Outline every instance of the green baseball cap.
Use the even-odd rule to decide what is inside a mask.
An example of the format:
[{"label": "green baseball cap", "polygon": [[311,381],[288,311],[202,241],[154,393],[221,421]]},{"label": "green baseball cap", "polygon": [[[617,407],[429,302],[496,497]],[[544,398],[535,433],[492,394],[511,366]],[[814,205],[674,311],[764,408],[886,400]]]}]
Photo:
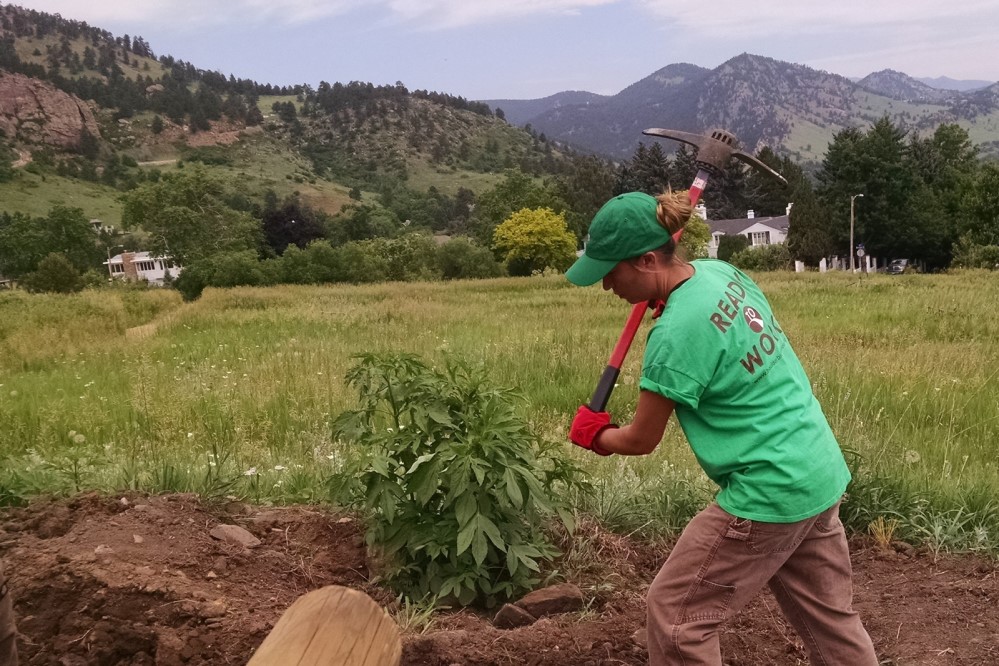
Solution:
[{"label": "green baseball cap", "polygon": [[589,239],[584,252],[566,272],[566,278],[574,284],[581,286],[591,285],[601,280],[622,260],[633,258],[666,245],[671,239],[671,234],[657,222],[657,199],[643,192],[630,192],[613,198],[603,205],[593,218],[589,230]]}]

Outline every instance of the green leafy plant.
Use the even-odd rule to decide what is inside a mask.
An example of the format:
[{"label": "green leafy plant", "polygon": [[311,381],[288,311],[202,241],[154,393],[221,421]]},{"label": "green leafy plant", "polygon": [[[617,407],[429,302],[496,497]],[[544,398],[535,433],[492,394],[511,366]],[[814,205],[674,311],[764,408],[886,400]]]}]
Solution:
[{"label": "green leafy plant", "polygon": [[442,371],[431,369],[414,355],[367,355],[347,373],[347,382],[360,393],[360,408],[340,415],[334,423],[334,436],[357,443],[363,451],[356,472],[363,486],[365,506],[372,512],[367,535],[368,544],[385,556],[388,582],[411,599],[432,596],[469,604],[476,601],[490,605],[536,586],[541,563],[559,554],[542,531],[545,518],[558,515],[569,530],[573,528],[573,516],[557,496],[579,485],[579,469],[560,454],[561,447],[541,442],[515,410],[513,392],[487,385],[483,372],[452,362]]}]

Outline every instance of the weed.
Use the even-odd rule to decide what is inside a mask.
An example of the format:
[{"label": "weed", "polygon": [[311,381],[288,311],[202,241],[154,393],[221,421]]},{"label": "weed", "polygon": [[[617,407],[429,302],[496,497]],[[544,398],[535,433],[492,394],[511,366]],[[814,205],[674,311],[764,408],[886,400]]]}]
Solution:
[{"label": "weed", "polygon": [[435,621],[434,614],[439,610],[446,610],[450,607],[439,605],[439,596],[433,595],[428,595],[419,600],[414,601],[404,595],[399,595],[397,602],[398,608],[392,615],[403,634],[410,634],[423,635],[431,630]]},{"label": "weed", "polygon": [[883,516],[880,516],[868,525],[868,530],[878,546],[884,550],[889,550],[896,530],[899,523],[897,519],[891,518],[886,520]]}]

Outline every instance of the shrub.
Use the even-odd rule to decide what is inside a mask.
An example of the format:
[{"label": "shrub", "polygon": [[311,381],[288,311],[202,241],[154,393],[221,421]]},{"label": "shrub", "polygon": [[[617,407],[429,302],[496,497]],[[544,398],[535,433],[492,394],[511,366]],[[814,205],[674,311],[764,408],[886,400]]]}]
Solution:
[{"label": "shrub", "polygon": [[193,301],[200,297],[204,289],[209,285],[210,271],[210,267],[207,262],[195,262],[185,267],[178,277],[173,281],[173,287],[180,292],[185,301]]},{"label": "shrub", "polygon": [[495,259],[491,251],[478,245],[473,241],[464,237],[459,237],[446,242],[437,249],[437,260],[443,279],[465,279],[499,277],[502,273],[502,267]]},{"label": "shrub", "polygon": [[197,299],[206,287],[263,286],[273,284],[277,281],[279,272],[276,268],[276,262],[260,262],[254,251],[242,251],[215,254],[187,265],[174,282],[174,286],[187,301]]},{"label": "shrub", "polygon": [[374,239],[372,242],[387,262],[387,276],[389,280],[407,281],[439,279],[440,271],[437,265],[437,247],[432,237],[424,233],[410,233],[397,238],[383,239]]},{"label": "shrub", "polygon": [[280,264],[280,282],[290,284],[311,284],[317,282],[314,266],[309,255],[294,244],[288,245],[283,255],[277,260]]},{"label": "shrub", "polygon": [[490,605],[524,592],[538,583],[540,563],[558,554],[541,529],[544,518],[556,511],[571,530],[572,517],[559,499],[576,486],[579,470],[560,454],[561,446],[543,444],[514,409],[511,391],[488,386],[482,373],[450,362],[443,371],[433,370],[412,355],[381,356],[368,354],[347,372],[347,382],[360,393],[360,409],[343,413],[335,420],[333,436],[355,442],[363,455],[356,471],[365,492],[365,505],[372,513],[366,540],[386,558],[389,582],[400,592],[416,599],[431,595],[456,598],[462,605],[478,601]]},{"label": "shrub", "polygon": [[568,229],[564,214],[557,214],[549,208],[533,209],[526,208],[514,212],[495,229],[493,236],[494,247],[504,258],[512,275],[530,275],[548,268],[564,271],[572,264],[576,257],[576,237]]},{"label": "shrub", "polygon": [[955,268],[984,268],[994,270],[999,269],[999,245],[982,245],[976,244],[967,236],[962,236],[954,246],[954,254],[951,266]]},{"label": "shrub", "polygon": [[726,234],[720,237],[717,252],[717,258],[724,261],[731,261],[732,256],[738,253],[749,248],[749,239],[745,236],[741,234]]},{"label": "shrub", "polygon": [[743,270],[769,271],[784,270],[790,270],[792,266],[792,259],[786,244],[772,244],[748,248],[733,255],[730,260],[732,264]]},{"label": "shrub", "polygon": [[380,255],[371,241],[353,241],[336,248],[334,278],[334,282],[365,283],[381,282],[387,279],[388,271],[388,264],[384,257]]},{"label": "shrub", "polygon": [[84,285],[81,275],[65,255],[60,253],[51,253],[40,261],[36,270],[23,276],[21,284],[25,289],[31,292],[42,292],[73,293],[81,290]]}]

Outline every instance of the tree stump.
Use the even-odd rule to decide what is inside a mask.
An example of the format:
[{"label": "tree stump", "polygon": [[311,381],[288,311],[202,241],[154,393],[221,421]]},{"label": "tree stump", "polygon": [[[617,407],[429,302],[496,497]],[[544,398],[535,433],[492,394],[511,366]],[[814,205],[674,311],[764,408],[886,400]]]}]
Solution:
[{"label": "tree stump", "polygon": [[339,586],[327,586],[299,597],[285,612],[250,660],[247,666],[396,666],[400,663],[402,647],[398,627],[391,617],[368,596],[359,591]]}]

